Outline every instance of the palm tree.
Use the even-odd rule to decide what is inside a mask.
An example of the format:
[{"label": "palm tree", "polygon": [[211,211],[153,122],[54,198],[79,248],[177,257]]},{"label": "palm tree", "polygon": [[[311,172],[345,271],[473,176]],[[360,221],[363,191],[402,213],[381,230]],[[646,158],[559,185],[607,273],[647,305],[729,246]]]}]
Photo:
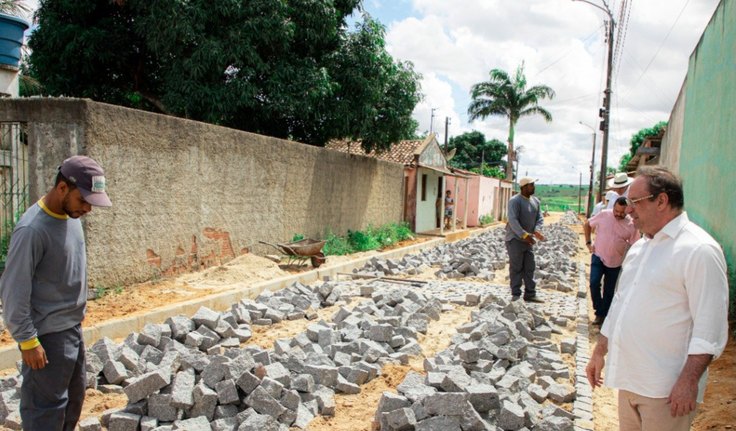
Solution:
[{"label": "palm tree", "polygon": [[539,101],[546,98],[551,99],[555,96],[555,91],[545,85],[537,85],[527,89],[527,82],[524,73],[524,62],[518,67],[513,80],[505,71],[498,69],[490,70],[490,80],[475,84],[471,89],[472,100],[468,109],[469,120],[482,119],[494,115],[503,116],[509,119],[508,154],[508,162],[506,168],[506,178],[513,181],[513,163],[516,155],[514,151],[514,133],[516,124],[521,117],[539,114],[548,122],[552,122],[552,115],[544,108],[538,105]]}]

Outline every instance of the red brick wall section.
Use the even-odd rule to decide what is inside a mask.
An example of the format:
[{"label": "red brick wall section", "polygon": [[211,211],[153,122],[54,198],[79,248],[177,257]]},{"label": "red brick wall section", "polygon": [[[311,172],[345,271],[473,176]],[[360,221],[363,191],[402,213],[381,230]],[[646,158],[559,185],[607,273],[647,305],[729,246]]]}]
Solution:
[{"label": "red brick wall section", "polygon": [[[196,235],[192,235],[190,250],[188,254],[184,247],[180,245],[176,248],[173,259],[170,264],[164,266],[161,256],[156,254],[154,250],[150,248],[146,250],[147,262],[159,271],[162,276],[170,276],[198,270],[220,265],[234,258],[235,254],[231,242],[229,233],[220,229],[212,228],[205,228],[203,232],[204,239],[204,243],[200,246]],[[242,248],[241,255],[249,252],[248,248]]]}]

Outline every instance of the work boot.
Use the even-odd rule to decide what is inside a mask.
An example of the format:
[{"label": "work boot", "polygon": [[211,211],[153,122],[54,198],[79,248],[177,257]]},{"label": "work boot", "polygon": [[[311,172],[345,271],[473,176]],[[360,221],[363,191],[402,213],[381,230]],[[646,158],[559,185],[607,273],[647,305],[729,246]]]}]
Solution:
[{"label": "work boot", "polygon": [[544,303],[544,300],[539,297],[540,296],[535,295],[534,296],[528,297],[524,297],[524,301],[526,302],[533,303]]},{"label": "work boot", "polygon": [[520,300],[520,295],[512,295],[511,301],[516,301]]}]

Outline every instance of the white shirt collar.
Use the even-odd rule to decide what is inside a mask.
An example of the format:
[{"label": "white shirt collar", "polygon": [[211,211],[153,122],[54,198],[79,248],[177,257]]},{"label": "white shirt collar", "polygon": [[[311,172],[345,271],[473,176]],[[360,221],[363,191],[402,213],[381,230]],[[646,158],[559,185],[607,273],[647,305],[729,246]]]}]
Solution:
[{"label": "white shirt collar", "polygon": [[689,219],[686,212],[684,210],[682,213],[673,219],[663,227],[660,231],[656,233],[654,237],[657,237],[661,235],[666,235],[671,238],[675,238],[685,226],[689,223]]}]

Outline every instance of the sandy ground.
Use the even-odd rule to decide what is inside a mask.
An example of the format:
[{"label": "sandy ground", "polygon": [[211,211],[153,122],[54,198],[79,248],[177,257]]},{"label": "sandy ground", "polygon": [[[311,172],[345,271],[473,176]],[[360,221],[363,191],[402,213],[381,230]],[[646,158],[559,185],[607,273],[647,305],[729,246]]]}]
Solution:
[{"label": "sandy ground", "polygon": [[[83,325],[91,325],[120,316],[144,313],[150,309],[223,291],[245,287],[260,281],[285,275],[289,273],[311,269],[308,265],[301,268],[281,266],[263,257],[247,254],[224,265],[193,274],[129,286],[119,291],[106,292],[102,298],[88,302],[88,315]],[[317,418],[310,425],[309,430],[342,430],[349,431],[370,430],[374,412],[382,393],[386,391],[396,392],[395,388],[410,370],[422,372],[422,357],[411,358],[409,365],[386,366],[380,377],[363,386],[360,395],[336,395],[336,415],[331,418]],[[736,340],[731,338],[724,354],[711,365],[709,384],[704,401],[693,426],[694,431],[736,429]],[[427,335],[421,336],[419,341],[426,356],[430,357],[448,346],[455,328],[469,320],[471,308],[457,307],[453,311],[442,314],[439,321],[431,322]],[[615,393],[606,387],[594,391],[594,424],[597,431],[618,429]],[[275,340],[290,338],[302,331],[311,321],[285,321],[269,327],[255,327],[250,342],[265,348],[271,348]],[[120,408],[127,403],[124,395],[103,394],[95,390],[88,390],[82,417],[97,415],[110,408]],[[581,225],[572,226],[580,235],[578,259],[589,264],[589,256],[584,247]],[[328,257],[328,263],[337,263],[363,256],[377,254],[373,251],[349,256]],[[320,319],[329,320],[340,305],[317,311]],[[494,283],[503,283],[507,278],[507,270],[496,271]],[[544,219],[548,225],[560,220],[562,213],[553,213]],[[431,279],[436,268],[410,278]],[[0,345],[13,342],[4,331],[0,336]],[[592,329],[590,339],[591,343],[595,342],[598,330]],[[570,367],[574,367],[571,356],[563,355]],[[571,326],[561,337],[571,336]],[[349,307],[357,305],[357,298]],[[12,370],[5,370],[1,374],[8,374]]]}]

